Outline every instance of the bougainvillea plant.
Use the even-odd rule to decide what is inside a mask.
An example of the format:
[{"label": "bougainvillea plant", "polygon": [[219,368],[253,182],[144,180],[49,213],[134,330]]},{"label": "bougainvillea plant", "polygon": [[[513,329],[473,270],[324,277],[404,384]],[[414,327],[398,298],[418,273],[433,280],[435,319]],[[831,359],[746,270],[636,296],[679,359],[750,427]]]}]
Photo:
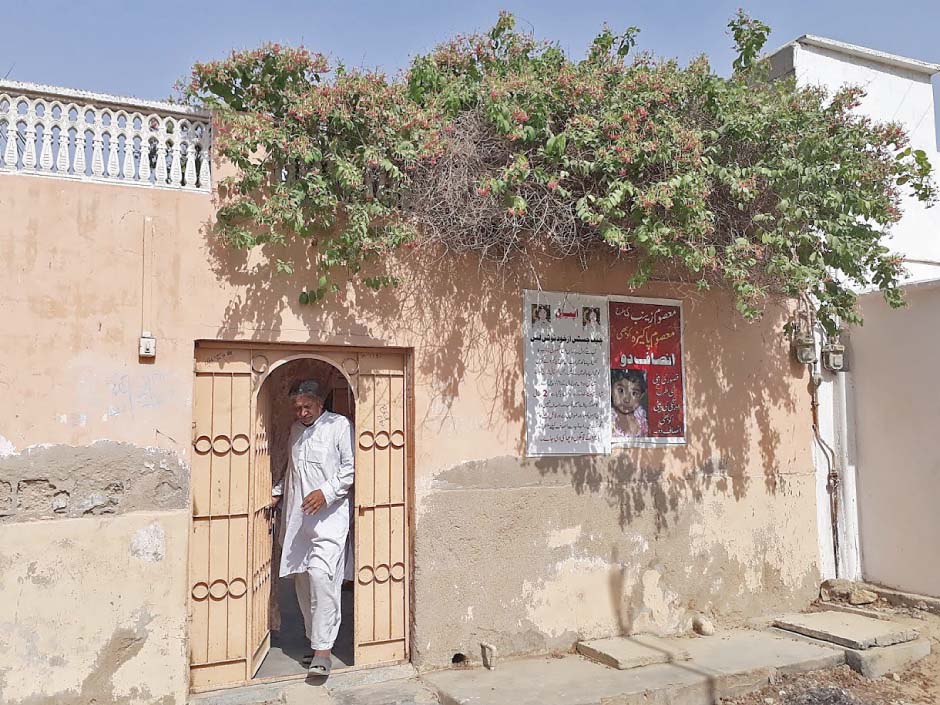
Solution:
[{"label": "bougainvillea plant", "polygon": [[[413,60],[408,72],[393,80],[375,72],[331,67],[323,55],[277,45],[232,54],[227,60],[196,65],[182,97],[215,111],[215,148],[236,170],[220,187],[219,232],[228,244],[244,248],[305,238],[315,247],[318,272],[295,272],[291,260],[276,260],[278,270],[302,278],[301,303],[315,302],[337,288],[335,270],[360,273],[366,260],[401,247],[435,246],[507,263],[535,253],[578,258],[599,251],[636,261],[635,287],[660,270],[703,287],[726,286],[745,317],[758,318],[771,295],[802,297],[831,331],[838,321],[856,322],[856,289],[879,287],[891,304],[899,305],[903,261],[884,244],[891,225],[898,220],[904,192],[929,203],[936,195],[926,154],[911,148],[900,124],[878,124],[856,112],[863,90],[851,86],[830,94],[818,87],[797,87],[792,79],[771,81],[759,54],[770,29],[740,12],[728,25],[739,53],[730,79],[713,72],[704,56],[684,66],[643,53],[633,58],[637,29],[618,34],[605,27],[582,59],[572,59],[560,47],[516,30],[512,15],[504,14],[487,34],[460,36]],[[394,282],[392,276],[362,278],[376,288]]]}]

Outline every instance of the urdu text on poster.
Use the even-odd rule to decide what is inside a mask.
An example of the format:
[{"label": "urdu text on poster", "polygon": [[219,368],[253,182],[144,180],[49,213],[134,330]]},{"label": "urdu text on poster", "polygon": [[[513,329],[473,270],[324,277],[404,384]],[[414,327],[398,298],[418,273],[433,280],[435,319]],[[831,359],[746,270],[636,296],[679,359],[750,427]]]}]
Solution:
[{"label": "urdu text on poster", "polygon": [[685,406],[681,302],[673,300],[610,297],[609,301],[611,441],[613,446],[635,446],[685,443]]},{"label": "urdu text on poster", "polygon": [[578,454],[601,454],[610,452],[610,433],[609,344],[606,297],[527,290],[524,294],[524,361],[526,404],[526,454],[532,456]]}]

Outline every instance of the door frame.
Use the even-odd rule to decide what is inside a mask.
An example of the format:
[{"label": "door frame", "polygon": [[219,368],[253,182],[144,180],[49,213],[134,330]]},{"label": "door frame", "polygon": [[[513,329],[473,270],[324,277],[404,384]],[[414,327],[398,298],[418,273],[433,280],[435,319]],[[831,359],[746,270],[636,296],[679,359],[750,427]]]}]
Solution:
[{"label": "door frame", "polygon": [[[414,534],[415,451],[414,444],[415,405],[414,400],[414,359],[413,348],[393,346],[372,346],[279,342],[257,342],[245,340],[202,339],[194,341],[193,364],[193,408],[195,404],[195,384],[198,368],[198,350],[238,350],[252,352],[250,368],[252,376],[250,398],[251,428],[257,423],[257,398],[264,383],[275,370],[289,362],[300,359],[316,359],[332,366],[344,376],[356,402],[357,419],[359,398],[357,387],[348,370],[343,368],[341,354],[384,354],[401,355],[404,363],[404,418],[405,422],[404,483],[405,523],[404,549],[409,568],[404,584],[405,596],[405,655],[403,659],[369,664],[360,664],[334,669],[335,673],[350,672],[410,662],[413,626]],[[247,678],[241,681],[209,686],[193,686],[189,674],[191,663],[191,616],[192,594],[187,594],[187,680],[190,694],[240,688],[252,685],[300,680],[307,678],[307,673],[263,678]],[[275,352],[279,358],[273,363],[265,362],[264,370],[256,370],[254,362],[258,352]],[[191,545],[187,537],[187,570],[189,585],[192,581]],[[354,545],[354,559],[358,565],[358,546]],[[354,605],[358,581],[358,576],[354,581]],[[190,537],[192,534],[193,516],[190,510]],[[189,457],[191,466],[193,448],[190,444]],[[358,521],[358,512],[354,512],[354,521]],[[190,504],[193,490],[190,482]],[[193,425],[195,438],[195,415]],[[354,606],[354,620],[357,611]]]}]

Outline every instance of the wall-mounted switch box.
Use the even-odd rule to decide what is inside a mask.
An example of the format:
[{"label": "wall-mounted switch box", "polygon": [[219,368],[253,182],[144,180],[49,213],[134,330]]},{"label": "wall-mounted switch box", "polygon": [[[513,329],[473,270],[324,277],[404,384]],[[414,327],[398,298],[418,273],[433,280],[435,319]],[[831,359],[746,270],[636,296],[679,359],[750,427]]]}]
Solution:
[{"label": "wall-mounted switch box", "polygon": [[139,356],[142,358],[154,358],[156,355],[156,340],[149,331],[143,331],[143,332],[139,340]]}]

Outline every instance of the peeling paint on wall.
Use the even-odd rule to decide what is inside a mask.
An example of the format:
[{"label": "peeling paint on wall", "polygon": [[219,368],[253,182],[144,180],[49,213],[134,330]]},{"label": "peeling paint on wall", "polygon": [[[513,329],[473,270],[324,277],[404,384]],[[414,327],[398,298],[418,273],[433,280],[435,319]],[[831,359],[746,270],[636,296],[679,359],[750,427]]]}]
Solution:
[{"label": "peeling paint on wall", "polygon": [[[148,635],[148,626],[154,617],[141,610],[134,625],[129,625],[115,630],[103,648],[99,651],[91,672],[86,677],[77,691],[73,690],[60,692],[50,696],[36,695],[22,699],[12,699],[8,701],[9,705],[36,705],[54,703],[58,705],[83,705],[100,702],[115,703],[120,702],[115,698],[113,679],[119,668],[134,658],[142,650]],[[158,701],[154,701],[156,705],[173,702],[171,698],[165,698]]]},{"label": "peeling paint on wall", "polygon": [[0,703],[7,705],[183,705],[186,701],[186,540],[189,517],[185,509],[172,512],[135,512],[123,515],[34,522],[9,522],[0,526],[0,594],[10,598],[0,601]]},{"label": "peeling paint on wall", "polygon": [[162,525],[157,522],[153,522],[137,531],[132,538],[130,551],[132,556],[148,562],[158,562],[164,560],[166,547],[166,536]]},{"label": "peeling paint on wall", "polygon": [[16,453],[16,449],[12,442],[0,434],[0,458],[15,454]]},{"label": "peeling paint on wall", "polygon": [[580,525],[551,531],[548,536],[547,544],[549,548],[558,548],[569,547],[576,543],[580,538],[582,529]]},{"label": "peeling paint on wall", "polygon": [[421,669],[445,666],[453,653],[474,653],[481,641],[491,643],[507,656],[570,650],[577,640],[635,633],[681,634],[689,631],[693,615],[703,612],[723,624],[736,624],[772,609],[803,608],[816,593],[817,577],[813,497],[815,478],[811,468],[804,472],[779,472],[774,482],[751,482],[729,471],[716,473],[706,460],[681,475],[639,466],[627,454],[603,459],[527,459],[508,456],[464,463],[439,473],[429,491],[415,531],[415,662]]}]

